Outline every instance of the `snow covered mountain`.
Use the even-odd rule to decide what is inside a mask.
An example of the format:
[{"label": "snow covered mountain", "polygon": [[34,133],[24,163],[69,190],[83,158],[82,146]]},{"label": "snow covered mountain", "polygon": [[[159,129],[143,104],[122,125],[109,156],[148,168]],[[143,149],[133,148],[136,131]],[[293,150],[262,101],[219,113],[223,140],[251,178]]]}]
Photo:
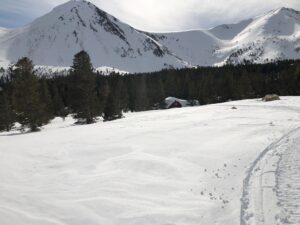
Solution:
[{"label": "snow covered mountain", "polygon": [[5,66],[21,57],[26,56],[30,57],[36,65],[63,67],[71,65],[74,54],[83,49],[89,53],[95,67],[105,66],[131,72],[144,72],[160,70],[164,68],[176,68],[197,66],[220,65],[226,63],[241,63],[245,60],[257,63],[262,63],[274,60],[300,58],[300,12],[290,9],[283,8],[272,11],[264,15],[235,24],[218,26],[208,30],[198,30],[169,33],[151,33],[138,30],[122,22],[88,2],[83,0],[73,0],[55,8],[49,13],[24,27],[16,29],[0,29],[0,66]]},{"label": "snow covered mountain", "polygon": [[188,65],[187,63],[168,52],[162,45],[143,33],[127,25],[88,2],[84,1],[70,1],[55,8],[49,13],[23,28],[11,30],[0,30],[0,45],[2,49],[2,60],[8,62],[14,61],[21,57],[26,56],[30,57],[36,64],[46,66],[67,66],[71,65],[74,54],[83,49],[87,51],[90,55],[93,63],[96,67],[103,66],[114,67],[128,71],[150,71],[171,66],[180,67]]},{"label": "snow covered mountain", "polygon": [[296,59],[300,58],[300,12],[292,9],[280,8],[257,18],[238,34],[232,40],[228,49],[222,50],[220,51],[230,52],[229,56],[226,60],[230,63],[240,63],[243,59],[256,63],[264,63],[271,60],[290,59]]},{"label": "snow covered mountain", "polygon": [[160,40],[160,43],[172,50],[174,54],[194,65],[206,66],[215,65],[221,65],[227,63],[235,64],[242,63],[246,60],[255,63],[264,63],[277,60],[286,59],[296,59],[300,58],[300,12],[292,9],[281,8],[253,19],[246,20],[236,24],[218,26],[209,30],[199,30],[183,32],[163,34],[156,34],[157,40]]}]

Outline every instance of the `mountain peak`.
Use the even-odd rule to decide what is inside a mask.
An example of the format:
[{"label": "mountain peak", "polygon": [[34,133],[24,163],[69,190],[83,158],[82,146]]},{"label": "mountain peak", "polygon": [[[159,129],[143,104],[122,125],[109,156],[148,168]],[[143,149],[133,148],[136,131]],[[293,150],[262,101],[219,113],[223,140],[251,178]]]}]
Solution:
[{"label": "mountain peak", "polygon": [[298,13],[300,12],[292,8],[285,7],[281,7],[279,8],[275,11],[282,12],[289,12],[296,13],[294,12]]},{"label": "mountain peak", "polygon": [[59,6],[68,5],[69,4],[70,5],[74,4],[73,5],[83,4],[94,5],[90,2],[85,0],[71,0],[67,1],[67,2],[62,4],[58,6],[59,8]]},{"label": "mountain peak", "polygon": [[282,15],[292,17],[300,18],[300,11],[295,10],[295,9],[285,7],[281,7],[276,9],[268,13],[274,16],[275,15]]},{"label": "mountain peak", "polygon": [[94,15],[95,11],[99,11],[103,13],[108,14],[90,2],[85,0],[71,0],[54,8],[50,14],[52,13],[73,14],[84,14],[86,18],[87,17],[91,17]]},{"label": "mountain peak", "polygon": [[77,36],[76,33],[84,33],[90,31],[97,33],[104,29],[105,31],[117,36],[123,40],[125,40],[124,33],[120,27],[121,22],[117,19],[104,11],[100,9],[93,4],[85,0],[71,0],[56,7],[49,13],[42,17],[41,17],[32,23],[33,26],[41,29],[47,27],[51,29],[61,30],[65,28],[72,28],[72,32]]},{"label": "mountain peak", "polygon": [[83,0],[71,0],[68,2],[80,2],[87,3],[89,1]]},{"label": "mountain peak", "polygon": [[7,30],[0,29],[0,65],[4,63],[9,64],[24,56],[31,58],[35,64],[46,66],[60,66],[65,67],[71,65],[74,54],[82,50],[86,51],[90,54],[93,64],[97,67],[106,66],[130,72],[147,72],[159,70],[165,68],[177,68],[195,66],[204,66],[221,65],[225,63],[238,63],[246,61],[261,63],[279,59],[300,58],[300,35],[299,31],[300,23],[300,12],[293,9],[283,7],[269,12],[261,16],[234,24],[226,24],[207,30],[203,30],[169,33],[153,33],[137,30],[112,16],[86,0],[71,0],[55,8],[49,13],[23,28]]}]

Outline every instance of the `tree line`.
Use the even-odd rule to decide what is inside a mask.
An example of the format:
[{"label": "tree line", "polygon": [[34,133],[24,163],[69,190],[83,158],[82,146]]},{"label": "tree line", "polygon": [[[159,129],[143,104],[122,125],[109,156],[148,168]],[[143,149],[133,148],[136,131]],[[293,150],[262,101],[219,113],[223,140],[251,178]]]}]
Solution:
[{"label": "tree line", "polygon": [[9,131],[17,121],[23,130],[38,131],[40,127],[48,123],[52,119],[56,117],[64,118],[70,114],[75,118],[77,124],[88,124],[96,122],[101,116],[105,122],[124,117],[122,112],[161,109],[165,107],[164,103],[165,97],[172,96],[185,99],[197,99],[201,105],[241,99],[260,98],[267,94],[274,93],[281,95],[300,95],[300,60],[289,60],[264,64],[226,65],[222,67],[206,67],[164,70],[157,72],[121,75],[113,72],[108,76],[95,71],[89,56],[84,50],[74,55],[73,64],[67,76],[58,72],[42,76],[37,75],[31,60],[25,57],[9,68],[0,78],[0,131]]}]

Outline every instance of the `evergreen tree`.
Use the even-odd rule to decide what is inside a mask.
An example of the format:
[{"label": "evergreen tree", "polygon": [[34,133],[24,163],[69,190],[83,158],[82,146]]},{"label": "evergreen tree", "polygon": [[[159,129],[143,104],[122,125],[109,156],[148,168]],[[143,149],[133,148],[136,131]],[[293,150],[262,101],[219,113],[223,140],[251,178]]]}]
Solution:
[{"label": "evergreen tree", "polygon": [[165,108],[165,94],[163,85],[162,80],[160,76],[149,76],[148,83],[147,81],[147,86],[148,92],[147,92],[149,104],[152,107],[150,108],[156,109]]},{"label": "evergreen tree", "polygon": [[[228,65],[221,67],[202,67],[190,69],[170,70],[166,70],[150,73],[130,74],[122,76],[115,74],[109,76],[105,76],[100,74],[95,75],[88,57],[78,55],[69,77],[61,74],[50,74],[52,78],[45,80],[38,80],[41,85],[39,89],[43,102],[52,102],[53,115],[65,117],[72,108],[79,122],[84,123],[88,123],[95,120],[95,116],[103,116],[105,120],[110,120],[122,117],[122,112],[127,110],[138,111],[161,108],[159,103],[163,103],[165,97],[172,96],[189,100],[194,99],[199,100],[201,104],[206,104],[226,101],[230,99],[235,100],[256,97],[254,98],[262,97],[266,94],[275,93],[282,95],[300,95],[300,60],[290,60],[267,64]],[[0,86],[5,88],[8,99],[12,99],[12,88],[11,81],[15,79],[15,71],[12,67],[5,72],[5,76],[0,77]],[[49,94],[47,89],[50,90],[51,101],[49,101]],[[20,112],[16,114],[20,117]],[[51,108],[46,111],[50,112]]]},{"label": "evergreen tree", "polygon": [[0,88],[0,131],[8,131],[13,127],[14,121],[14,116],[12,108],[9,100],[7,94],[3,91],[1,87]]},{"label": "evergreen tree", "polygon": [[118,94],[120,97],[120,111],[128,112],[129,110],[129,101],[128,88],[125,83],[123,77],[121,75],[117,74],[118,78],[118,82],[119,90]]},{"label": "evergreen tree", "polygon": [[22,125],[22,129],[29,127],[31,131],[38,131],[40,126],[48,122],[44,120],[46,112],[45,105],[42,100],[39,92],[40,90],[40,85],[38,79],[34,74],[32,61],[26,57],[21,59],[17,62],[13,71],[13,94],[12,98],[13,106],[16,111],[17,115],[17,121]]},{"label": "evergreen tree", "polygon": [[95,123],[96,117],[100,115],[99,110],[97,106],[96,78],[96,76],[93,72],[93,67],[89,56],[87,52],[81,51],[74,56],[73,64],[71,72],[71,81],[72,79],[70,90],[71,88],[71,106],[74,114],[74,118],[78,119],[76,123],[87,124]]},{"label": "evergreen tree", "polygon": [[109,93],[109,89],[108,78],[107,76],[101,75],[98,72],[97,74],[97,94],[98,100],[97,104],[99,113],[99,115],[102,115],[104,111]]},{"label": "evergreen tree", "polygon": [[125,99],[122,95],[123,91],[122,92],[123,87],[123,83],[120,75],[114,74],[113,73],[110,77],[110,81],[107,100],[106,103],[104,110],[104,116],[103,116],[105,121],[110,121],[116,119],[118,119],[122,117],[122,99]]},{"label": "evergreen tree", "polygon": [[104,110],[104,116],[103,114],[104,121],[109,121],[117,119],[122,117],[122,112],[118,104],[118,101],[114,96],[113,92],[110,92],[108,96],[106,104]]},{"label": "evergreen tree", "polygon": [[254,93],[252,87],[251,82],[247,73],[245,71],[240,75],[239,80],[238,89],[237,93],[238,92],[239,99],[253,98],[254,97]]},{"label": "evergreen tree", "polygon": [[67,118],[68,112],[67,107],[65,107],[62,97],[60,94],[56,85],[54,85],[52,89],[52,100],[54,115],[57,116],[61,117],[64,121],[65,119],[66,116]]},{"label": "evergreen tree", "polygon": [[214,85],[214,78],[212,74],[205,74],[204,76],[203,74],[202,80],[200,86],[200,96],[199,98],[201,103],[203,104],[207,104],[216,102],[215,95],[215,90],[217,89]]},{"label": "evergreen tree", "polygon": [[149,104],[147,91],[146,76],[148,75],[138,75],[140,76],[135,76],[135,88],[134,105],[135,111],[144,111],[148,109],[149,109]]},{"label": "evergreen tree", "polygon": [[42,120],[46,123],[50,120],[54,118],[54,107],[49,90],[49,88],[47,82],[45,78],[42,78],[40,82],[40,90],[39,90],[41,97],[41,99],[45,106],[45,113],[43,113],[43,117]]}]

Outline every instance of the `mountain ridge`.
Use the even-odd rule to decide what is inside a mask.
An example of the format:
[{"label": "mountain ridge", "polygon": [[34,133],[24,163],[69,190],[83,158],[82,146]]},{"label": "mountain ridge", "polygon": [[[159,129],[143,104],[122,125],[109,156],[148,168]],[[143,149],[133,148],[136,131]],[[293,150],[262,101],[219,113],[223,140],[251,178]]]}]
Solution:
[{"label": "mountain ridge", "polygon": [[14,29],[0,29],[0,66],[5,66],[24,56],[31,58],[36,65],[64,67],[71,65],[74,54],[81,50],[86,50],[90,55],[95,67],[106,67],[117,68],[123,71],[134,72],[149,72],[163,69],[202,66],[212,66],[229,64],[237,64],[246,62],[255,63],[263,63],[283,59],[295,59],[300,58],[300,12],[292,9],[282,7],[255,18],[242,21],[235,24],[225,24],[206,30],[196,30],[162,33],[155,33],[138,30],[100,9],[88,1],[82,0],[72,0],[54,8],[52,11],[23,27]]}]

